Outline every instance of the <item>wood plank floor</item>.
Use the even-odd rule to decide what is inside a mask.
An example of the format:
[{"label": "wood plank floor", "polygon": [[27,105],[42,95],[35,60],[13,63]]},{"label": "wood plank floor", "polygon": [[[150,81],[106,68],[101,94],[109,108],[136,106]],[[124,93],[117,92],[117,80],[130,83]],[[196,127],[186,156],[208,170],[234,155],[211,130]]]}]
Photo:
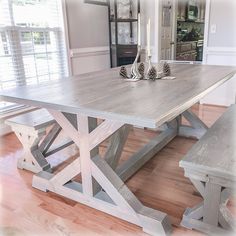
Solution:
[{"label": "wood plank floor", "polygon": [[[142,232],[141,228],[78,203],[64,198],[52,193],[44,193],[31,187],[32,173],[16,169],[16,162],[22,153],[22,149],[21,145],[14,134],[10,134],[0,138],[0,235],[110,235],[114,236],[123,235],[147,235]],[[127,182],[128,186],[135,195],[142,201],[144,205],[163,211],[170,215],[171,221],[174,227],[173,235],[203,235],[195,231],[188,230],[180,226],[181,217],[186,207],[190,207],[201,201],[201,198],[188,179],[184,177],[183,170],[178,167],[178,163],[196,141],[194,140],[177,137],[151,160],[136,174]],[[155,134],[149,130],[133,129],[126,144],[121,161],[125,160],[132,153],[147,142]],[[196,105],[193,109],[196,114],[209,126],[224,112],[225,108],[223,107]],[[64,158],[65,154],[74,158],[78,155],[74,146],[64,151],[60,152],[55,162],[55,156],[50,157],[50,161],[54,164],[60,159]],[[104,152],[106,144],[103,144],[99,151]],[[58,167],[60,170],[68,161]]]}]

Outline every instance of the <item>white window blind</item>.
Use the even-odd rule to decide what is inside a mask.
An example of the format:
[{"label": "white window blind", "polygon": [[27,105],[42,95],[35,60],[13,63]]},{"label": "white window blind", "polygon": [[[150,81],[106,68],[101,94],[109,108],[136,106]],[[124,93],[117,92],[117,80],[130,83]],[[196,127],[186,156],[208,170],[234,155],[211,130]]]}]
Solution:
[{"label": "white window blind", "polygon": [[51,80],[55,80],[68,75],[68,72],[66,50],[64,39],[64,33],[62,11],[61,0],[0,0],[0,89],[4,89],[23,85],[36,84]]}]

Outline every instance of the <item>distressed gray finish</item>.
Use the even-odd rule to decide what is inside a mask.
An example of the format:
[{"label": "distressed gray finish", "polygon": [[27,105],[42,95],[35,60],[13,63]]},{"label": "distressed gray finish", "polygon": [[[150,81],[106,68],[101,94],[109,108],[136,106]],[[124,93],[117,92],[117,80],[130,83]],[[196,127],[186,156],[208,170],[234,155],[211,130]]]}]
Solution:
[{"label": "distressed gray finish", "polygon": [[[82,155],[57,173],[52,174],[42,171],[33,177],[33,187],[45,191],[51,191],[133,223],[142,227],[143,231],[152,235],[169,234],[172,229],[167,215],[163,212],[145,207],[123,183],[179,133],[181,128],[180,115],[205,95],[232,77],[236,69],[232,67],[189,65],[177,65],[171,64],[172,73],[176,76],[176,80],[166,81],[139,81],[135,83],[130,83],[120,79],[118,68],[45,84],[35,87],[24,87],[6,92],[1,92],[1,98],[7,100],[46,108],[63,130],[79,148]],[[166,129],[135,154],[121,166],[117,166],[128,132],[126,126],[133,125],[155,128],[163,124]],[[192,130],[188,130],[187,135],[200,137],[206,128],[192,112],[185,112],[190,122]],[[111,141],[104,159],[98,155],[98,146],[109,137]],[[91,117],[104,119],[97,127],[96,122],[90,122]],[[73,181],[74,177],[81,174],[83,183]]]},{"label": "distressed gray finish", "polygon": [[180,162],[180,167],[196,170],[200,170],[205,173],[221,177],[227,179],[232,180],[236,180],[236,144],[236,106],[233,104],[207,132],[188,153]]},{"label": "distressed gray finish", "polygon": [[170,142],[177,134],[177,130],[172,128],[168,128],[160,134],[158,135],[154,138],[147,144],[143,147],[136,153],[134,154],[126,161],[116,169],[116,172],[124,182],[125,181],[127,180],[134,174],[147,162],[158,152]]},{"label": "distressed gray finish", "polygon": [[235,220],[226,206],[229,198],[235,194],[236,184],[236,175],[235,171],[236,167],[236,105],[232,105],[215,123],[197,143],[193,147],[184,158],[180,162],[180,166],[184,168],[186,177],[189,177],[192,182],[203,198],[203,202],[191,209],[188,208],[183,215],[182,225],[188,228],[193,228],[209,234],[227,234],[227,231],[236,231],[236,222]]},{"label": "distressed gray finish", "polygon": [[[32,186],[43,191],[51,191],[105,212],[143,227],[143,231],[152,235],[169,234],[172,230],[168,216],[165,213],[145,207],[134,195],[127,187],[118,175],[112,168],[115,168],[118,160],[121,153],[121,149],[128,134],[128,127],[119,122],[105,120],[91,131],[89,128],[89,117],[77,114],[78,131],[61,112],[49,110],[54,119],[60,124],[62,128],[73,140],[80,150],[80,157],[76,159],[59,172],[53,175],[43,171],[34,176]],[[123,138],[120,142],[118,146],[114,144],[109,145],[104,159],[98,155],[94,156],[92,150],[109,137],[111,135],[111,140],[115,140]],[[82,184],[72,181],[74,177],[81,174],[82,178]],[[94,192],[94,187],[97,183],[101,186],[102,190],[96,187]]]},{"label": "distressed gray finish", "polygon": [[74,77],[70,79],[49,82],[41,85],[20,88],[8,91],[0,91],[0,98],[4,100],[15,102],[67,112],[84,114],[91,117],[116,120],[124,123],[152,128],[156,128],[167,121],[171,120],[189,108],[208,93],[232,77],[236,71],[236,67],[202,65],[171,64],[172,73],[176,78],[175,80],[141,81],[134,83],[130,83],[123,80],[119,77],[119,68]]},{"label": "distressed gray finish", "polygon": [[53,117],[44,109],[40,109],[35,111],[30,112],[17,116],[14,117],[7,120],[6,119],[6,124],[13,125],[17,125],[19,124],[23,126],[31,127],[36,130],[43,128],[46,126],[49,126],[56,122],[55,121]]}]

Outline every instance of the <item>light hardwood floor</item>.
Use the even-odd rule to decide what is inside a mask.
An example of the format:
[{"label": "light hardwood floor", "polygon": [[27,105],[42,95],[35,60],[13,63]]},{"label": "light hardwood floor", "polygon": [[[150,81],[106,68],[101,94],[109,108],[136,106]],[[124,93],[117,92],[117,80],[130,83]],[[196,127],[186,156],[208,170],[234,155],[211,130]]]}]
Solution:
[{"label": "light hardwood floor", "polygon": [[[146,235],[140,228],[131,224],[85,206],[76,202],[64,198],[52,193],[44,193],[31,187],[32,173],[25,171],[16,168],[16,162],[22,152],[22,147],[14,134],[10,134],[0,138],[0,235],[90,235]],[[178,163],[196,141],[178,137],[171,142],[126,183],[131,190],[145,205],[165,212],[170,215],[171,221],[174,227],[173,235],[202,235],[195,231],[188,230],[180,226],[181,217],[186,207],[191,207],[201,201],[201,197],[197,192],[188,179],[184,177],[183,170],[178,167]],[[128,156],[148,141],[155,134],[149,130],[133,129],[130,134],[123,153],[121,161],[125,160]],[[225,107],[220,107],[196,105],[193,109],[206,124],[210,126],[224,111]],[[64,158],[65,154],[73,159],[77,155],[75,146],[64,151],[60,152],[56,160]],[[55,157],[51,156],[49,161],[56,165]],[[101,153],[105,150],[106,142],[100,149]],[[230,206],[233,211],[235,204],[230,202]],[[58,170],[64,166],[68,161],[63,164],[58,166]]]}]

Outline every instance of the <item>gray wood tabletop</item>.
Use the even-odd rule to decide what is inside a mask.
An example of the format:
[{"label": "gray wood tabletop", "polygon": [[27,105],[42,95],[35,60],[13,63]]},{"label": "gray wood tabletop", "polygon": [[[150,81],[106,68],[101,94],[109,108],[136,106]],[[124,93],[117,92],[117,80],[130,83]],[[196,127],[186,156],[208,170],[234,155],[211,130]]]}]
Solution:
[{"label": "gray wood tabletop", "polygon": [[93,117],[120,121],[128,124],[137,125],[154,128],[175,117],[190,107],[211,91],[232,77],[236,71],[236,67],[220,66],[180,64],[171,64],[172,75],[176,77],[176,80],[163,80],[151,81],[143,80],[136,82],[127,82],[120,78],[119,73],[119,68],[111,69],[104,71],[90,73],[82,76],[76,76],[56,81],[52,81],[44,84],[32,86],[27,86],[7,91],[0,91],[0,99],[12,102],[27,104],[29,105],[73,113],[81,113]]},{"label": "gray wood tabletop", "polygon": [[180,162],[181,167],[190,169],[222,177],[226,179],[232,179],[236,180],[236,144],[236,105],[232,105],[213,125],[208,131],[193,147],[184,158]]}]

